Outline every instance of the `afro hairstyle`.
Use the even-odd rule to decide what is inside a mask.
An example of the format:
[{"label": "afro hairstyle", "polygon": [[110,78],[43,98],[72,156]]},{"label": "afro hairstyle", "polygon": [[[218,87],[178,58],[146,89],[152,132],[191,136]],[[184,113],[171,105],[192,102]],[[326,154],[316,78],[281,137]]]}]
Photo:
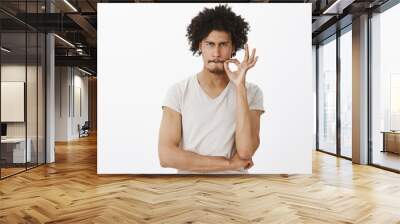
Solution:
[{"label": "afro hairstyle", "polygon": [[199,56],[202,53],[199,50],[199,43],[205,38],[214,30],[220,31],[224,31],[230,34],[233,44],[235,48],[233,51],[232,57],[236,55],[236,51],[244,48],[244,44],[248,41],[247,35],[250,29],[249,25],[240,15],[236,15],[231,9],[230,7],[226,5],[219,5],[214,8],[204,8],[198,15],[193,18],[187,28],[187,33],[186,35],[189,41],[190,49],[194,56],[197,51]]}]

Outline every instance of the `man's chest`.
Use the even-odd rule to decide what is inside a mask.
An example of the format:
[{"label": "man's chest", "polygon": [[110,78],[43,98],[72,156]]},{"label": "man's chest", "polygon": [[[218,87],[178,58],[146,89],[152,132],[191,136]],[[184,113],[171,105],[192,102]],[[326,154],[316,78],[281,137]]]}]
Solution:
[{"label": "man's chest", "polygon": [[183,129],[188,131],[190,130],[194,131],[209,130],[218,131],[218,130],[222,131],[235,125],[236,111],[236,102],[234,97],[230,95],[227,95],[219,99],[219,98],[212,100],[203,97],[203,96],[196,94],[192,94],[184,98],[182,104],[182,125]]}]

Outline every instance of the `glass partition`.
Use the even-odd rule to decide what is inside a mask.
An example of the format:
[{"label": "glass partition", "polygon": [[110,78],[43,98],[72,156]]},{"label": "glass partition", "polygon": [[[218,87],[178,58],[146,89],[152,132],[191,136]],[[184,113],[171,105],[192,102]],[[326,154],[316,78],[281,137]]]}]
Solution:
[{"label": "glass partition", "polygon": [[318,48],[318,114],[319,118],[318,127],[318,149],[327,152],[336,154],[336,84],[336,37],[334,36],[324,43],[320,44]]},{"label": "glass partition", "polygon": [[0,149],[1,153],[2,168],[1,172],[2,178],[26,170],[26,162],[31,162],[31,152],[28,144],[28,151],[26,143],[26,95],[27,87],[26,83],[27,71],[26,58],[27,54],[26,41],[26,32],[12,33],[3,33],[1,35],[1,41],[2,53],[1,60],[1,106],[0,108],[1,114],[2,136]]},{"label": "glass partition", "polygon": [[372,106],[371,117],[372,123],[371,127],[372,149],[371,160],[372,164],[395,170],[400,171],[400,65],[399,61],[400,55],[400,34],[397,27],[400,21],[400,4],[399,4],[379,14],[375,14],[371,19],[372,59],[371,86],[371,102]]},{"label": "glass partition", "polygon": [[0,12],[0,45],[1,49],[0,64],[0,79],[1,83],[0,88],[1,92],[0,105],[1,132],[0,157],[0,177],[1,179],[37,166],[37,165],[45,163],[45,62],[46,55],[45,48],[46,41],[45,35],[35,28],[15,18],[15,17],[24,16],[26,12],[31,13],[43,13],[45,9],[44,6],[45,1],[1,1],[0,5],[3,9],[14,10],[11,14]]}]

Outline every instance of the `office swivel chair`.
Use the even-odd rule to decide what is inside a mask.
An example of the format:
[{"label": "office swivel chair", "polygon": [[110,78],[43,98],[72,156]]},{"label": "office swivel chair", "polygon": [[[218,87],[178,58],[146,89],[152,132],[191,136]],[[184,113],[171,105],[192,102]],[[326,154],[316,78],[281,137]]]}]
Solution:
[{"label": "office swivel chair", "polygon": [[85,121],[84,125],[81,128],[79,124],[78,126],[79,132],[79,138],[82,137],[86,137],[90,134],[88,133],[90,128],[89,121]]}]

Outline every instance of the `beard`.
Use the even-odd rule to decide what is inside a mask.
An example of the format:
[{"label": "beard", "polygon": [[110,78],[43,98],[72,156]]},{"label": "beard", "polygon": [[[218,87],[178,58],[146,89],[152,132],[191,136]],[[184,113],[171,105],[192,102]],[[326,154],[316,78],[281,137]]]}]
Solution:
[{"label": "beard", "polygon": [[207,70],[211,73],[213,73],[219,75],[223,75],[225,74],[225,70],[223,66],[223,63],[212,63],[210,64],[215,64],[209,67],[206,67]]}]

